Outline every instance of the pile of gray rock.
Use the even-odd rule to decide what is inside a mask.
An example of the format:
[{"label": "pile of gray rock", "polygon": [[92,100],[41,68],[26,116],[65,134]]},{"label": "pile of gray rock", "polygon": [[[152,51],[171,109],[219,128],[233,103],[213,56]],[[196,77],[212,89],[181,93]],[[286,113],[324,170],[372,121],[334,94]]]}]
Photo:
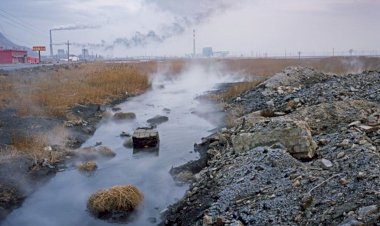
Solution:
[{"label": "pile of gray rock", "polygon": [[171,170],[176,179],[190,183],[190,187],[184,198],[169,208],[164,215],[163,224],[170,225],[330,225],[376,225],[380,219],[380,72],[370,71],[355,75],[328,75],[307,68],[291,67],[276,75],[255,88],[246,92],[239,97],[239,102],[235,98],[228,103],[227,110],[232,111],[236,108],[243,108],[243,113],[232,128],[224,129],[204,139],[195,147],[200,153],[200,159]]}]

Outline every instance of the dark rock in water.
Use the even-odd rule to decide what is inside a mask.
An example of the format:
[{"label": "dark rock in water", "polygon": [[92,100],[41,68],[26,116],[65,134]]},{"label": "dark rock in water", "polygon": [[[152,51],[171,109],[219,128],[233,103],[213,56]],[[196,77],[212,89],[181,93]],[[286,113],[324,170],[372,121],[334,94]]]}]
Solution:
[{"label": "dark rock in water", "polygon": [[132,120],[136,118],[136,114],[132,112],[117,112],[119,113],[115,113],[113,117],[114,120]]},{"label": "dark rock in water", "polygon": [[168,121],[170,119],[166,116],[162,116],[158,115],[154,117],[147,120],[148,123],[152,125],[157,125]]},{"label": "dark rock in water", "polygon": [[170,114],[171,113],[171,109],[167,108],[163,108],[165,109],[161,110],[167,114]]},{"label": "dark rock in water", "polygon": [[121,111],[121,108],[117,107],[113,107],[112,110],[112,111],[117,112],[117,111]]},{"label": "dark rock in water", "polygon": [[134,132],[132,137],[133,143],[133,148],[141,149],[142,148],[153,148],[158,146],[159,142],[159,135],[157,130],[152,128],[137,128]]},{"label": "dark rock in water", "polygon": [[132,136],[128,133],[124,131],[122,131],[120,135],[120,137],[129,137]]}]

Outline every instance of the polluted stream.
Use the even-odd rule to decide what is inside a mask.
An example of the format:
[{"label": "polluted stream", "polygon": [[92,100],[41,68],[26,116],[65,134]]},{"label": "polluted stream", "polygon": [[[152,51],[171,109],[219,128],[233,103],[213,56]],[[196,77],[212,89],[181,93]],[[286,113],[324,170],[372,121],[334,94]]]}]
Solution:
[{"label": "polluted stream", "polygon": [[[7,226],[32,225],[46,226],[89,225],[93,226],[116,225],[111,222],[94,218],[87,210],[87,202],[90,195],[99,190],[118,185],[136,185],[144,194],[144,200],[127,225],[156,225],[161,221],[160,213],[183,196],[187,189],[187,185],[176,183],[168,172],[171,168],[198,158],[198,154],[194,152],[194,144],[212,132],[209,132],[222,124],[224,114],[211,102],[198,97],[206,92],[217,88],[217,84],[235,82],[235,77],[223,75],[217,70],[206,70],[199,66],[194,66],[177,76],[166,77],[159,74],[153,76],[152,89],[144,94],[133,98],[115,107],[120,107],[122,112],[132,112],[136,114],[136,119],[132,121],[115,121],[111,119],[103,119],[94,135],[81,146],[84,147],[93,146],[98,142],[102,142],[102,145],[110,148],[117,154],[114,158],[107,160],[97,160],[98,169],[91,175],[86,175],[73,168],[59,173],[27,198],[21,207],[13,211],[1,225]],[[122,146],[126,139],[120,136],[123,131],[132,134],[134,130],[139,127],[148,126],[147,120],[157,115],[167,116],[170,120],[157,126],[160,138],[159,150],[151,152],[138,151]]]}]

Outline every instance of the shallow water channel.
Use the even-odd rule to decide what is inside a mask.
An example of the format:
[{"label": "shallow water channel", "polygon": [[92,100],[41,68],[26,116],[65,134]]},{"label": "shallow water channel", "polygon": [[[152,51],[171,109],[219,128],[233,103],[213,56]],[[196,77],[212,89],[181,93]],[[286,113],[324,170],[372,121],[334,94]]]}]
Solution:
[{"label": "shallow water channel", "polygon": [[[97,161],[98,169],[93,176],[87,176],[80,173],[75,169],[69,169],[59,173],[47,183],[26,199],[21,208],[14,210],[2,224],[8,226],[79,226],[116,225],[109,222],[93,218],[86,210],[86,204],[90,195],[100,189],[118,185],[134,184],[144,193],[145,198],[143,203],[138,210],[135,219],[127,225],[154,225],[160,222],[160,212],[182,197],[187,189],[187,185],[178,185],[169,174],[170,167],[180,165],[190,160],[198,158],[198,154],[193,151],[194,143],[199,142],[201,138],[209,135],[211,130],[221,125],[223,115],[213,103],[196,99],[200,95],[215,88],[216,83],[232,82],[232,77],[220,76],[216,73],[205,72],[202,68],[194,67],[175,79],[167,79],[159,75],[154,76],[153,89],[144,94],[133,98],[117,106],[121,108],[123,112],[134,112],[138,117],[133,121],[114,121],[110,119],[103,120],[93,137],[83,144],[83,147],[91,146],[101,141],[102,145],[112,148],[117,155],[113,159],[101,161]],[[169,121],[158,125],[160,140],[159,152],[151,153],[140,152],[136,153],[131,149],[123,146],[124,139],[119,136],[122,131],[132,133],[135,128],[147,125],[146,120],[157,115],[165,115],[169,117]],[[164,108],[170,109],[170,113],[163,111]],[[212,117],[203,117],[207,115]]]}]

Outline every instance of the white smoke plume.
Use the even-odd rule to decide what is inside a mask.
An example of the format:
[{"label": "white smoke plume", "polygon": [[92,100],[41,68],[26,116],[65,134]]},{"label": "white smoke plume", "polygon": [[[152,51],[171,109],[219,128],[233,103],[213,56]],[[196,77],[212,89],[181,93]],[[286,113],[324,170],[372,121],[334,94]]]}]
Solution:
[{"label": "white smoke plume", "polygon": [[102,26],[96,25],[92,25],[76,24],[72,24],[70,25],[58,26],[51,29],[52,31],[63,30],[75,30],[92,29],[97,29],[101,27]]},{"label": "white smoke plume", "polygon": [[157,7],[164,11],[171,12],[174,16],[174,22],[164,24],[157,29],[146,32],[136,31],[131,37],[118,37],[113,42],[107,43],[104,40],[99,43],[74,43],[74,45],[83,46],[104,50],[111,50],[118,46],[121,46],[126,48],[143,47],[153,43],[161,43],[172,37],[183,34],[187,29],[191,29],[196,26],[204,22],[217,12],[224,11],[232,7],[242,0],[231,1],[227,0],[214,1],[216,0],[185,0],[180,2],[173,0],[164,0],[158,2],[154,0],[144,0],[149,4],[156,4]]}]

